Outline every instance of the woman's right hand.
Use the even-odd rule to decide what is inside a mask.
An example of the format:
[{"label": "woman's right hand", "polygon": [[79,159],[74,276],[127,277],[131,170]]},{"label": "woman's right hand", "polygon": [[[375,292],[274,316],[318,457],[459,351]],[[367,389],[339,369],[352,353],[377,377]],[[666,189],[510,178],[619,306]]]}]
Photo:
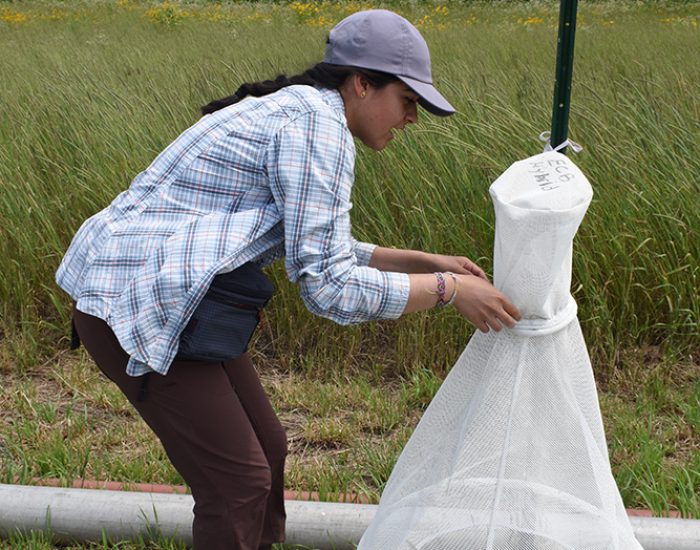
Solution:
[{"label": "woman's right hand", "polygon": [[486,334],[491,328],[497,332],[504,326],[511,328],[521,319],[520,313],[514,304],[502,293],[495,288],[491,283],[484,279],[473,275],[467,275],[455,274],[458,286],[458,293],[453,303],[457,310],[480,330]]}]

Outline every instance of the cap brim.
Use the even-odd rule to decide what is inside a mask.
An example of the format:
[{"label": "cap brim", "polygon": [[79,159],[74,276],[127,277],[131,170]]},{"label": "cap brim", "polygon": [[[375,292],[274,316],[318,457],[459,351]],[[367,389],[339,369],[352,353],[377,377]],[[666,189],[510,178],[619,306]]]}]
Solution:
[{"label": "cap brim", "polygon": [[438,116],[449,116],[456,112],[454,108],[437,90],[432,84],[426,83],[418,80],[398,75],[394,75],[398,78],[419,95],[420,98],[418,103],[429,112]]}]

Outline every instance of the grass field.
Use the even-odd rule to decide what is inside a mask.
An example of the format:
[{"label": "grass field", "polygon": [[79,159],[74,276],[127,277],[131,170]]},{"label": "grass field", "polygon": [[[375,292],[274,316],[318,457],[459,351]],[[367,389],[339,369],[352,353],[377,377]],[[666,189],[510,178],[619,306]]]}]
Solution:
[{"label": "grass field", "polygon": [[[242,82],[302,70],[320,58],[327,31],[338,19],[370,3],[224,3],[55,2],[45,1],[0,2],[0,98],[4,111],[0,124],[0,383],[0,474],[4,480],[57,477],[181,483],[160,449],[120,395],[103,382],[82,352],[67,352],[68,297],[53,283],[53,274],[77,227],[86,217],[107,205],[171,140],[197,119],[199,106],[230,93]],[[575,242],[573,289],[597,377],[614,473],[627,505],[700,517],[700,340],[698,336],[700,219],[700,4],[689,2],[580,2],[569,137],[586,147],[574,160],[590,178],[596,195]],[[381,154],[359,148],[353,214],[355,237],[383,245],[468,255],[490,271],[494,220],[487,187],[511,162],[541,151],[538,134],[550,125],[558,4],[554,2],[396,2],[388,5],[416,23],[430,44],[436,80],[460,113],[442,120],[425,116]],[[375,501],[408,435],[473,330],[452,311],[415,314],[394,322],[343,328],[307,313],[279,264],[270,271],[279,290],[254,347],[262,378],[290,435],[289,487],[319,491],[328,498],[345,491],[361,492]],[[7,548],[52,548],[38,537],[5,542]]]}]

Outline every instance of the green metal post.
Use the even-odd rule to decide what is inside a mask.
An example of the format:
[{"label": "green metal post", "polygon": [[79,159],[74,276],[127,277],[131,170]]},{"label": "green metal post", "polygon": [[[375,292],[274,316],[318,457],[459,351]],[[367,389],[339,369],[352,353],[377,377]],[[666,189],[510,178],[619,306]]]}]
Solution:
[{"label": "green metal post", "polygon": [[[568,124],[574,53],[574,43],[577,7],[577,0],[561,0],[555,78],[552,124],[550,140],[552,147],[556,147],[567,139],[568,133]],[[567,148],[563,148],[560,152],[565,153]]]}]

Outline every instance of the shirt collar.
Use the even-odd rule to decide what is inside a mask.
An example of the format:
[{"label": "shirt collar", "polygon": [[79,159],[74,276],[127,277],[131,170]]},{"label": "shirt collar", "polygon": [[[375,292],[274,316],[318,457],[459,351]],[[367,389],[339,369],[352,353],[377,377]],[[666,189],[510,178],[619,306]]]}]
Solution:
[{"label": "shirt collar", "polygon": [[345,118],[345,108],[343,100],[341,95],[339,91],[335,89],[320,88],[319,90],[325,103],[329,105],[333,109]]}]

